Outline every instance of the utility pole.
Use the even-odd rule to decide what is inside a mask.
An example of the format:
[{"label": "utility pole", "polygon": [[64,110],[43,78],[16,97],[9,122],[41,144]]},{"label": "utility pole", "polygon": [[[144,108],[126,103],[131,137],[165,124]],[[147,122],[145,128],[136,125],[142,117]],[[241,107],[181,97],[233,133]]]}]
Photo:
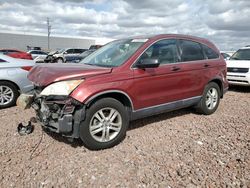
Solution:
[{"label": "utility pole", "polygon": [[48,17],[47,18],[47,22],[48,36],[48,49],[50,52],[50,40],[51,28],[50,21]]}]

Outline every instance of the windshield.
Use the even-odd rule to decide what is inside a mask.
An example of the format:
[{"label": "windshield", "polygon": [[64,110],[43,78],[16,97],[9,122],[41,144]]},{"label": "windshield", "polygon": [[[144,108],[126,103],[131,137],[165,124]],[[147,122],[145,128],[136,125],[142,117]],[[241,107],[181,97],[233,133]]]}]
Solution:
[{"label": "windshield", "polygon": [[114,41],[104,46],[91,54],[81,61],[80,63],[83,63],[91,65],[106,67],[115,67],[119,66],[125,62],[128,58],[132,56],[135,52],[146,40],[128,39],[126,40],[120,40]]},{"label": "windshield", "polygon": [[57,53],[61,53],[60,54],[66,51],[66,49],[61,49],[57,51],[59,52]]},{"label": "windshield", "polygon": [[231,60],[250,60],[250,49],[241,49],[239,50],[232,55],[230,59]]}]

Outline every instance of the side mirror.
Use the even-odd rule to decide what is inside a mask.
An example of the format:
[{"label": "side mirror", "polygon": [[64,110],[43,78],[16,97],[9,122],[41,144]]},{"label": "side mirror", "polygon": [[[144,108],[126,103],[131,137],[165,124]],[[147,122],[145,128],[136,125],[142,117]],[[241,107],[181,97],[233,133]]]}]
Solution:
[{"label": "side mirror", "polygon": [[158,59],[154,59],[146,58],[148,59],[144,59],[138,62],[136,66],[139,68],[143,68],[141,69],[148,68],[154,68],[159,67],[160,63],[159,63]]},{"label": "side mirror", "polygon": [[62,54],[68,54],[68,52],[66,51]]}]

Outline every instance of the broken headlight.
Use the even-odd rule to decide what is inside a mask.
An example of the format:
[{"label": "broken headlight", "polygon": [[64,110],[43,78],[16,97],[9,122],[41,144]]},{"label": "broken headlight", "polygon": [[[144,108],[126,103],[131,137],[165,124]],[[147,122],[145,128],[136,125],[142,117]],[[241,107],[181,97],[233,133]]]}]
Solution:
[{"label": "broken headlight", "polygon": [[68,81],[62,81],[54,83],[48,86],[44,89],[43,90],[40,95],[46,96],[53,95],[69,95],[75,88],[81,84],[84,80],[70,80]]}]

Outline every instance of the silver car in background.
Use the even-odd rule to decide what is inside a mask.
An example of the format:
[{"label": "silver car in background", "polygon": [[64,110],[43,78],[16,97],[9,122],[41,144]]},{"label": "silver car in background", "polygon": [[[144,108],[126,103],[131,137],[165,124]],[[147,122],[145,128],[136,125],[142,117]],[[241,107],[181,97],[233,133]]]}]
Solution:
[{"label": "silver car in background", "polygon": [[29,72],[30,69],[34,66],[35,66],[35,62],[31,60],[26,60],[13,58],[5,55],[0,54],[0,109],[2,108],[6,108],[12,106],[16,104],[16,101],[19,95],[24,92],[26,93],[33,89],[33,87],[32,83],[28,80],[27,76]]}]

